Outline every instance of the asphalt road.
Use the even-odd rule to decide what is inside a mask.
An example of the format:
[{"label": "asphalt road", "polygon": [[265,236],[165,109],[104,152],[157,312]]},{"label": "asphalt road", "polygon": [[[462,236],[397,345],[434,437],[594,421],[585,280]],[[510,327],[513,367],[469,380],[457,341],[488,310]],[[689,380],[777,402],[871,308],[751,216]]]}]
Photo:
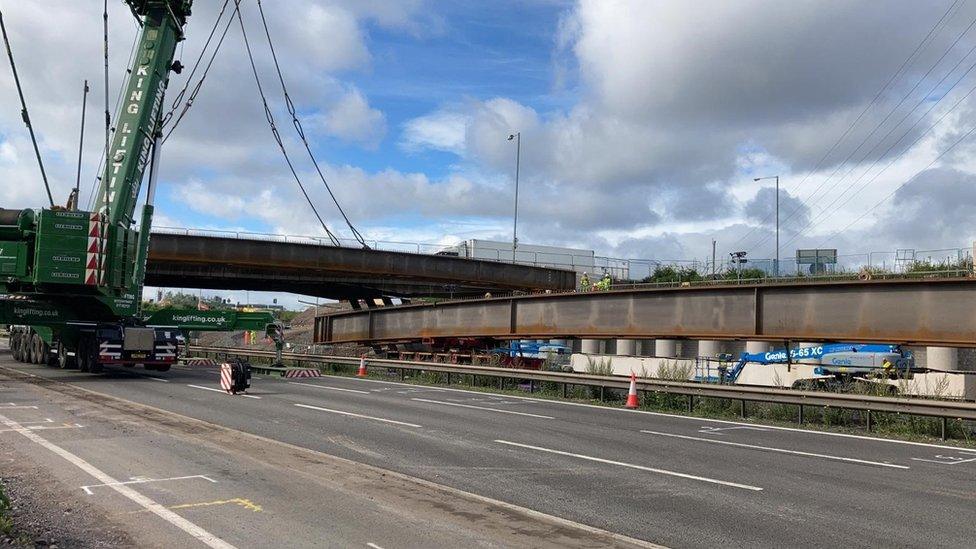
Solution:
[{"label": "asphalt road", "polygon": [[[972,547],[976,508],[976,451],[623,410],[378,381],[331,377],[309,380],[255,379],[249,396],[228,396],[217,391],[216,368],[182,368],[151,376],[138,370],[114,370],[100,376],[17,363],[15,369],[233,429],[433,482],[622,535],[669,546],[807,547],[840,546],[852,547],[909,546]],[[313,510],[324,516],[348,505],[330,493],[318,498],[311,489],[297,492],[310,500],[294,499],[296,536]],[[369,531],[384,532],[383,520],[337,516],[339,521],[351,520],[358,543]],[[419,525],[392,527],[404,537],[384,538],[381,547],[428,546],[406,536]],[[280,478],[268,478],[257,494],[273,494]],[[592,540],[562,540],[561,545],[588,545]],[[285,545],[302,545],[307,538],[286,539]],[[245,537],[242,545],[256,545],[261,538]],[[312,500],[332,502],[311,510]],[[501,545],[523,545],[510,539],[497,542]],[[459,538],[453,546],[469,544]]]}]

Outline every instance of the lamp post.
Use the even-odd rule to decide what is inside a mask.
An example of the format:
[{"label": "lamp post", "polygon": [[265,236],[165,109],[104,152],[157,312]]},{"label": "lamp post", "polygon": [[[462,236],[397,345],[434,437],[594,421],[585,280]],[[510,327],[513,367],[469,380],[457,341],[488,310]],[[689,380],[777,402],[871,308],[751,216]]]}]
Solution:
[{"label": "lamp post", "polygon": [[776,249],[775,254],[775,261],[774,274],[777,278],[779,275],[779,251],[780,253],[779,238],[779,188],[780,184],[778,175],[773,176],[754,178],[756,182],[766,179],[775,179],[776,191],[776,206],[775,245]]},{"label": "lamp post", "polygon": [[509,141],[515,140],[517,146],[516,163],[515,186],[514,222],[513,227],[513,263],[516,263],[517,241],[517,228],[518,206],[519,177],[520,165],[520,132],[516,132],[515,134],[510,134],[508,138]]}]

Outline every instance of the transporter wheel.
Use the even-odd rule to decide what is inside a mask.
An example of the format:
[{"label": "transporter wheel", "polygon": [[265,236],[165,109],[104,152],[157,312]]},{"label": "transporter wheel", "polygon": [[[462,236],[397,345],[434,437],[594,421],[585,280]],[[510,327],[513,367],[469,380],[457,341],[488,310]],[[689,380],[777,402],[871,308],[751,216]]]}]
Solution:
[{"label": "transporter wheel", "polygon": [[40,364],[42,361],[42,350],[43,342],[40,336],[36,332],[31,334],[30,338],[29,353],[29,362],[36,364]]},{"label": "transporter wheel", "polygon": [[72,357],[68,355],[68,349],[62,342],[58,342],[57,346],[58,350],[56,362],[61,369],[69,369],[78,367],[76,357]]},{"label": "transporter wheel", "polygon": [[84,337],[80,339],[78,349],[76,354],[76,358],[80,372],[91,372],[91,358],[88,348],[89,350],[88,338]]},{"label": "transporter wheel", "polygon": [[9,338],[9,345],[10,351],[12,358],[16,361],[20,361],[20,343],[21,337],[19,332],[12,331]]},{"label": "transporter wheel", "polygon": [[156,365],[155,368],[156,371],[163,372],[169,371],[171,369],[171,365],[167,364],[163,364],[165,365]]}]

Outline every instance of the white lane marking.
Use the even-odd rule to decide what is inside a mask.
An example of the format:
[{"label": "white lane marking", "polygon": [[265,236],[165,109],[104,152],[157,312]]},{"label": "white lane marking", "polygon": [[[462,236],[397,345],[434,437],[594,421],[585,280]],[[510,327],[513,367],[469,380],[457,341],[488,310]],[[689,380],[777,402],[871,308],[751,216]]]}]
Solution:
[{"label": "white lane marking", "polygon": [[170,380],[163,378],[156,377],[152,376],[145,376],[152,380],[168,383],[170,382]]},{"label": "white lane marking", "polygon": [[370,394],[370,391],[365,391],[350,389],[340,388],[315,384],[311,383],[293,382],[287,382],[291,384],[306,386],[330,390],[363,394]]},{"label": "white lane marking", "polygon": [[11,405],[5,406],[0,407],[0,410],[13,409],[38,409],[38,406],[34,405],[14,405],[12,402]]},{"label": "white lane marking", "polygon": [[596,462],[636,469],[660,474],[715,484],[755,491],[762,491],[764,488],[753,486],[683,473],[622,462],[547,448],[496,439],[494,442],[511,446],[523,448],[581,459]]},{"label": "white lane marking", "polygon": [[66,424],[59,426],[35,425],[29,425],[25,426],[21,423],[19,428],[0,429],[0,433],[11,432],[19,432],[22,430],[36,431],[41,430],[53,430],[66,429],[83,428],[83,425],[75,423],[76,424]]},{"label": "white lane marking", "polygon": [[372,549],[383,549],[382,547],[372,542],[369,542],[365,545],[368,547]]},{"label": "white lane marking", "polygon": [[934,463],[942,465],[954,465],[976,461],[976,457],[969,459],[956,456],[952,456],[936,455],[934,461],[933,459],[917,458],[910,458],[915,461]]},{"label": "white lane marking", "polygon": [[21,428],[18,423],[0,415],[0,422],[9,428],[18,429],[21,434],[33,442],[60,456],[80,469],[110,487],[117,492],[208,546],[217,549],[236,549],[232,545],[146,496],[125,485],[116,484],[117,480],[78,456],[50,442],[30,430]]},{"label": "white lane marking", "polygon": [[221,389],[206,387],[190,384],[186,385],[189,387],[211,391],[216,392],[230,396],[242,396],[248,398],[257,399],[261,399],[261,396],[248,395],[246,394],[230,395],[225,391]]},{"label": "white lane marking", "polygon": [[295,406],[310,409],[338,414],[348,416],[394,424],[417,428],[421,428],[421,425],[370,416],[343,411],[331,409],[315,406],[295,403]]},{"label": "white lane marking", "polygon": [[456,403],[418,398],[410,398],[414,401],[429,403],[466,408],[516,415],[547,419],[554,419],[554,417],[536,414],[494,408]]},{"label": "white lane marking", "polygon": [[[643,410],[635,410],[575,402],[543,399],[530,397],[443,387],[432,388],[429,390],[450,391],[479,395],[494,394],[506,398],[525,400],[543,404],[551,404],[582,407],[612,412],[634,414],[640,414],[702,422],[757,427],[770,430],[800,433],[810,435],[818,435],[848,438],[884,443],[890,443],[959,451],[976,451],[955,446],[943,445],[852,434],[760,424],[673,414]],[[329,376],[333,378],[362,382],[384,383],[401,386],[418,387],[427,387],[422,385],[389,381],[340,376]]]},{"label": "white lane marking", "polygon": [[688,440],[752,449],[809,457],[813,457],[846,462],[901,469],[910,469],[909,466],[844,457],[793,450],[764,446],[690,436],[646,430],[640,430],[641,433]]},{"label": "white lane marking", "polygon": [[699,430],[700,433],[711,434],[724,434],[724,431],[737,430],[745,430],[766,431],[769,429],[754,427],[740,426],[724,427],[702,426]]},{"label": "white lane marking", "polygon": [[173,477],[160,479],[156,479],[144,477],[132,477],[132,480],[117,482],[82,486],[81,489],[88,495],[93,495],[92,488],[123,485],[140,484],[159,482],[193,479],[202,479],[214,483],[218,482],[204,475],[191,475],[189,476]]}]

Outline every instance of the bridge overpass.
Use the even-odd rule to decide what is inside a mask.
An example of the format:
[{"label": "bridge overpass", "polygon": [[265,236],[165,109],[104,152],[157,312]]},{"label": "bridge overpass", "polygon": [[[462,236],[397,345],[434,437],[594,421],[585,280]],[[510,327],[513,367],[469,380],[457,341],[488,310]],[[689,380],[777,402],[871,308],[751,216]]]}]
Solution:
[{"label": "bridge overpass", "polygon": [[336,299],[367,299],[385,296],[408,297],[435,297],[482,296],[487,292],[535,291],[542,290],[565,291],[574,288],[576,280],[573,271],[489,261],[470,260],[457,257],[330,246],[311,242],[261,240],[235,237],[153,232],[151,239],[146,276],[146,286],[233,290],[278,291]]},{"label": "bridge overpass", "polygon": [[319,343],[416,341],[426,338],[489,337],[501,339],[526,338],[620,338],[624,339],[681,338],[709,340],[883,342],[940,346],[974,346],[976,342],[976,278],[952,278],[706,286],[534,295],[404,306],[323,315],[316,319],[315,341]]}]

